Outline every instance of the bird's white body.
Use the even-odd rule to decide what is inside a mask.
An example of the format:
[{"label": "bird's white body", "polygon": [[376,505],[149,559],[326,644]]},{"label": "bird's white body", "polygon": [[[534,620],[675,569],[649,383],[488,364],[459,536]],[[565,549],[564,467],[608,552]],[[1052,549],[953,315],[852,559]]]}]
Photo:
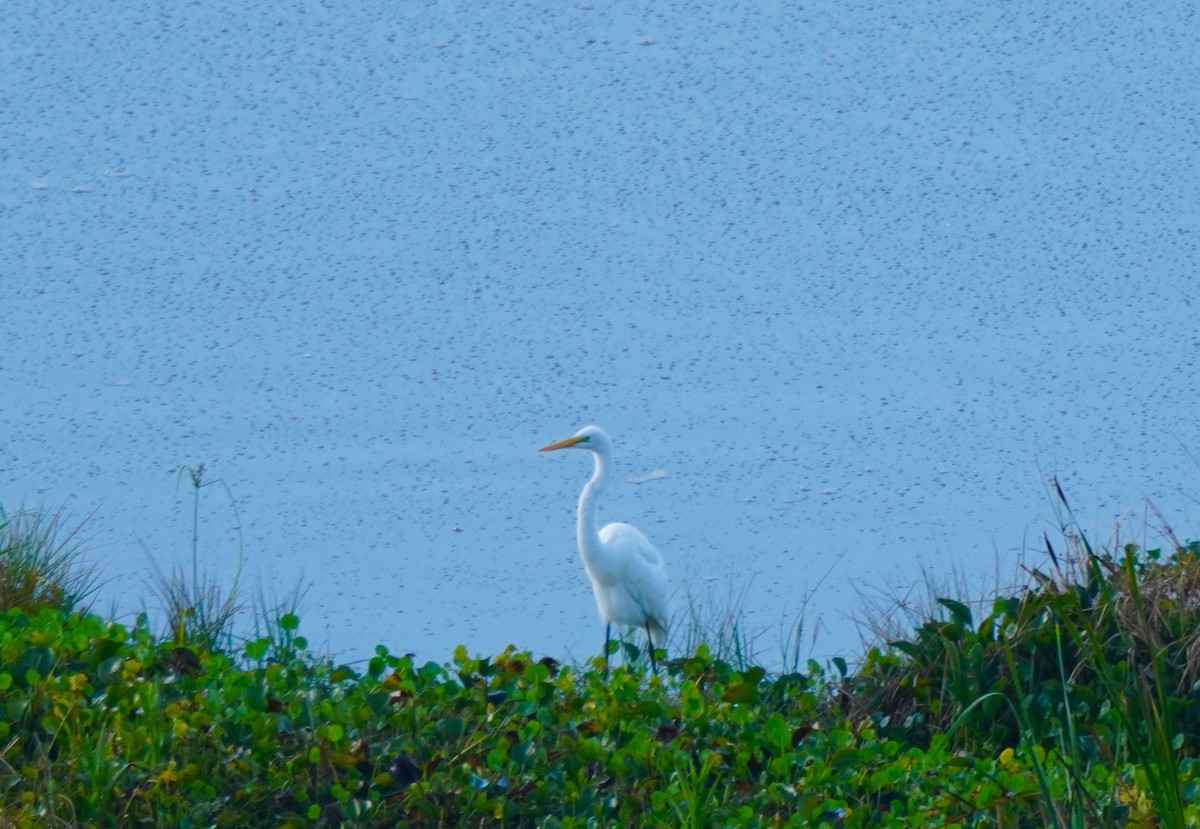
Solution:
[{"label": "bird's white body", "polygon": [[583,448],[592,451],[595,463],[593,476],[585,486],[579,500],[577,516],[577,540],[584,567],[592,586],[600,616],[609,625],[614,623],[643,628],[647,631],[652,648],[664,647],[667,639],[668,615],[668,585],[663,559],[659,552],[640,530],[626,523],[612,523],[597,529],[597,502],[606,487],[611,459],[611,439],[597,426],[587,426],[572,437],[546,447],[542,451],[566,448]]},{"label": "bird's white body", "polygon": [[606,622],[646,628],[654,647],[664,647],[667,635],[667,579],[662,557],[644,534],[631,525],[623,523],[610,523],[599,531],[600,548],[617,553],[584,558],[585,569],[591,582],[600,617]]}]

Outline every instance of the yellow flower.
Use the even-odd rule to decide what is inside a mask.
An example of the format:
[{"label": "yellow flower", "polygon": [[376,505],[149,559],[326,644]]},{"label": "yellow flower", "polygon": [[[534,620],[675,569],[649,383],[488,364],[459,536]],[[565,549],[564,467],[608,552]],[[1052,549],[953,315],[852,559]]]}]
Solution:
[{"label": "yellow flower", "polygon": [[1130,813],[1127,825],[1132,828],[1156,826],[1153,806],[1147,794],[1136,785],[1127,783],[1120,786],[1118,792],[1118,796],[1121,802],[1130,808]]},{"label": "yellow flower", "polygon": [[1009,747],[1004,749],[1000,754],[998,760],[1001,766],[1010,773],[1016,773],[1020,771],[1021,767],[1020,763],[1016,761],[1014,748]]},{"label": "yellow flower", "polygon": [[157,781],[159,785],[168,786],[175,784],[181,779],[181,775],[176,771],[174,761],[171,761],[168,767],[159,773],[157,777]]}]

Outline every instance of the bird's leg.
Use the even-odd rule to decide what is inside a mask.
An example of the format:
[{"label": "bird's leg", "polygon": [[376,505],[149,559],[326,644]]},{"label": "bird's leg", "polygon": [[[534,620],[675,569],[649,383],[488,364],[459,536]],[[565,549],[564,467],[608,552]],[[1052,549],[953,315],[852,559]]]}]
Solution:
[{"label": "bird's leg", "polygon": [[652,637],[649,624],[647,624],[646,630],[647,634],[650,658],[652,665],[652,672],[657,673],[656,657],[655,652],[655,644]]},{"label": "bird's leg", "polygon": [[604,677],[607,681],[609,666],[609,646],[611,639],[611,621],[606,624],[606,634],[603,651],[604,661]]}]

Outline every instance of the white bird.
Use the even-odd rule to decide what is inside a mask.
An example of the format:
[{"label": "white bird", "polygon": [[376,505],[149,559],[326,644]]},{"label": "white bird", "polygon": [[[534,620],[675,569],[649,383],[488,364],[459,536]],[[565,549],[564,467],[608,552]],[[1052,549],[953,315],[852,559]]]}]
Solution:
[{"label": "white bird", "polygon": [[612,623],[646,628],[652,665],[656,671],[655,648],[666,646],[668,618],[667,579],[662,556],[642,532],[629,524],[613,522],[597,530],[597,501],[607,485],[612,444],[608,434],[598,426],[588,425],[571,437],[542,448],[543,452],[569,448],[587,449],[592,452],[595,462],[593,476],[584,487],[578,503],[577,524],[577,542],[586,572],[591,582],[600,616],[606,624],[605,655],[605,674],[608,669],[608,652]]}]

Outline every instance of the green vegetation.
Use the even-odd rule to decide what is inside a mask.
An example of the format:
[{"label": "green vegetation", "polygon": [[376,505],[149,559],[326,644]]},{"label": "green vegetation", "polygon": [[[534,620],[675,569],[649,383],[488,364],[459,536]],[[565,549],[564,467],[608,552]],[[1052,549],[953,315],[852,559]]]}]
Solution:
[{"label": "green vegetation", "polygon": [[81,565],[79,560],[82,549],[81,526],[66,527],[62,510],[52,513],[23,509],[11,515],[0,508],[0,607],[21,607],[31,611],[46,607],[70,608],[80,604],[93,592],[96,578],[94,569]]},{"label": "green vegetation", "polygon": [[[205,480],[206,465],[201,463],[194,467],[181,466],[177,470],[176,490],[186,475],[192,488],[191,574],[189,578],[186,570],[178,565],[168,576],[152,556],[150,562],[154,576],[154,593],[166,610],[168,629],[173,640],[179,644],[185,643],[205,651],[229,650],[234,647],[232,632],[235,617],[246,608],[240,603],[240,583],[243,561],[243,545],[240,516],[232,493],[223,479]],[[202,572],[199,565],[199,534],[200,498],[202,488],[218,484],[224,489],[234,518],[238,541],[238,563],[230,587],[225,591],[213,577]]]},{"label": "green vegetation", "polygon": [[177,582],[162,595],[177,606],[165,636],[152,631],[145,616],[125,627],[81,607],[92,577],[75,575],[73,534],[60,533],[58,518],[23,513],[0,526],[0,827],[113,826],[452,826],[1200,827],[1200,703],[1200,545],[1177,543],[1165,551],[1126,546],[1097,553],[1077,531],[1060,552],[1046,542],[1051,569],[1033,572],[1029,586],[982,604],[942,596],[908,636],[869,649],[854,672],[841,659],[772,674],[751,663],[748,638],[734,620],[717,623],[717,642],[689,639],[688,648],[652,676],[634,645],[624,644],[627,661],[604,680],[598,659],[573,667],[512,650],[477,658],[460,647],[449,663],[419,663],[380,647],[364,665],[342,666],[311,652],[292,610],[270,613],[268,633],[242,642],[227,633],[234,601]]}]

